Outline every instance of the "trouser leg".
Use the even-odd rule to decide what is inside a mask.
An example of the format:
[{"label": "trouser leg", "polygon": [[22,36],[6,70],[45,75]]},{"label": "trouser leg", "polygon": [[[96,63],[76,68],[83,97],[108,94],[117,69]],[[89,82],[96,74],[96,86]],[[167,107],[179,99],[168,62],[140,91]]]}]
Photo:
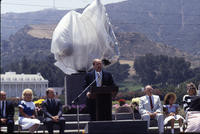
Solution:
[{"label": "trouser leg", "polygon": [[162,133],[164,132],[164,118],[163,114],[159,113],[156,115],[157,123],[158,121],[159,132]]},{"label": "trouser leg", "polygon": [[59,123],[60,130],[60,134],[64,134],[65,126],[65,120],[62,116],[59,120],[58,125]]},{"label": "trouser leg", "polygon": [[150,124],[150,115],[148,114],[143,114],[141,117],[143,118],[141,119],[147,121],[147,127],[149,130]]},{"label": "trouser leg", "polygon": [[47,129],[49,134],[53,134],[53,128],[54,122],[52,121],[47,121],[45,122],[46,126]]},{"label": "trouser leg", "polygon": [[7,123],[8,133],[12,133],[14,130],[14,121],[12,120],[7,120]]}]

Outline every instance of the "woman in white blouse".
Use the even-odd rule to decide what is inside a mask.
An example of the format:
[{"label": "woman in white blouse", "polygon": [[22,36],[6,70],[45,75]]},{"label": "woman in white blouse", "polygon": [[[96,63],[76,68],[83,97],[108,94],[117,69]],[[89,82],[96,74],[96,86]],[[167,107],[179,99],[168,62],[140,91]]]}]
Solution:
[{"label": "woman in white blouse", "polygon": [[33,97],[33,93],[31,89],[25,89],[22,94],[22,96],[23,100],[20,103],[18,107],[19,107],[19,123],[23,130],[24,129],[29,129],[30,133],[34,133],[34,131],[38,129],[40,122],[37,118],[36,120],[35,113],[35,105],[32,101]]}]

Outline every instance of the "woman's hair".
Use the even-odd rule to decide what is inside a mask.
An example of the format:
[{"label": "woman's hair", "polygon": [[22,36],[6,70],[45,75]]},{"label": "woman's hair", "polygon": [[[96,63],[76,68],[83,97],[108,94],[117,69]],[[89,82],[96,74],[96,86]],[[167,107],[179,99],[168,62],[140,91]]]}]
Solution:
[{"label": "woman's hair", "polygon": [[189,90],[193,90],[194,92],[193,96],[194,95],[197,95],[197,89],[194,83],[190,82],[192,83],[188,83],[187,86],[187,92],[188,94]]},{"label": "woman's hair", "polygon": [[29,93],[32,94],[32,100],[34,96],[33,95],[33,91],[30,89],[24,89],[22,93],[22,99],[24,99],[25,94]]},{"label": "woman's hair", "polygon": [[172,98],[174,98],[174,103],[176,100],[176,94],[171,92],[167,94],[164,98],[164,105],[168,105],[169,104],[169,100]]}]

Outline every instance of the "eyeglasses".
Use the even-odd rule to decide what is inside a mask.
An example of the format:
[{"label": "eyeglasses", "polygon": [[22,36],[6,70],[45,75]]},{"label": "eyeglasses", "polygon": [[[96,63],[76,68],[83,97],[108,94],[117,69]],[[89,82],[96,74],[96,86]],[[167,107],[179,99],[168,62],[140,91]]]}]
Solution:
[{"label": "eyeglasses", "polygon": [[24,96],[32,96],[32,94],[24,94]]}]

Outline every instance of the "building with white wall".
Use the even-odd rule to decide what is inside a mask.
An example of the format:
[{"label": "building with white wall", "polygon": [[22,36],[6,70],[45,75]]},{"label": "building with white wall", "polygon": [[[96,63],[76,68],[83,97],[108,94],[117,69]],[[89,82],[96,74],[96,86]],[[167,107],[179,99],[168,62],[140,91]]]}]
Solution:
[{"label": "building with white wall", "polygon": [[48,87],[48,80],[45,80],[40,73],[34,74],[16,74],[16,72],[6,72],[5,74],[1,74],[0,76],[1,80],[1,90],[5,91],[7,95],[7,97],[21,97],[22,93],[24,89],[29,88],[33,90],[35,96],[40,97],[45,96],[46,94],[45,92]]}]

